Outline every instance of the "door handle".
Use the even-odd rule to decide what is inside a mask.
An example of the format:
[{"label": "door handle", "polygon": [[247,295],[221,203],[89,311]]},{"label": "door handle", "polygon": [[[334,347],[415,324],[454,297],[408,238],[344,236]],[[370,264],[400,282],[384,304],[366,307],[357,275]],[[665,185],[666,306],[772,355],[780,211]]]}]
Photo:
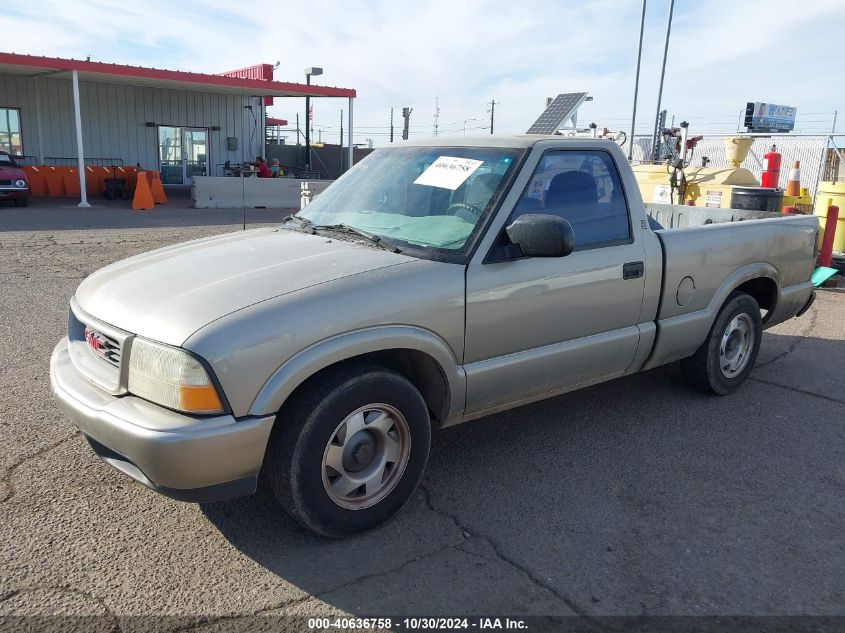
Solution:
[{"label": "door handle", "polygon": [[623,280],[639,278],[643,277],[644,273],[644,263],[641,261],[637,262],[631,262],[623,264]]}]

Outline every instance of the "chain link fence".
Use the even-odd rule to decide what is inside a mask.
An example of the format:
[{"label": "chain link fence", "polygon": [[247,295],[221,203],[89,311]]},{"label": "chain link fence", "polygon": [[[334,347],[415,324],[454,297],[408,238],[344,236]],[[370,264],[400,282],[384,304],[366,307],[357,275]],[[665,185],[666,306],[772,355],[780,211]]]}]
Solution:
[{"label": "chain link fence", "polygon": [[[801,184],[814,198],[820,181],[837,180],[845,176],[845,135],[807,135],[774,134],[756,137],[747,157],[740,167],[750,170],[759,181],[763,170],[763,156],[775,145],[782,158],[779,186],[784,189],[794,160],[800,161],[801,175]],[[706,135],[696,146],[689,159],[690,165],[701,166],[703,157],[708,158],[708,167],[725,168],[730,167],[725,155],[725,139],[741,136],[737,134]],[[650,163],[652,142],[651,136],[637,135],[634,139],[632,158],[634,164]],[[622,146],[626,154],[628,149],[626,141]]]}]

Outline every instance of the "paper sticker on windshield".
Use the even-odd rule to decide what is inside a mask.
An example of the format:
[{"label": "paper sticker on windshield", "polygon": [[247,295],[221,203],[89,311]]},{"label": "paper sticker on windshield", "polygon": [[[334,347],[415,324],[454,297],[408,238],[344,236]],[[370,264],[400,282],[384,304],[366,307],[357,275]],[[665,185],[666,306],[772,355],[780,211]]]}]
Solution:
[{"label": "paper sticker on windshield", "polygon": [[482,165],[484,161],[456,157],[440,156],[413,183],[454,190],[464,183],[470,175]]}]

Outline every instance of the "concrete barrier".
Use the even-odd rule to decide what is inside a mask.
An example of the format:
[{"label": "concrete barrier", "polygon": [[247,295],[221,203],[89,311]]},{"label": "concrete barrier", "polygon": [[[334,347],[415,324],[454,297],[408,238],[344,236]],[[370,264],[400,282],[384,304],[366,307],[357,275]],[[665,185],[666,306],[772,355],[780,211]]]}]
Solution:
[{"label": "concrete barrier", "polygon": [[[300,208],[303,184],[309,183],[309,192],[312,181],[290,178],[220,177],[194,176],[191,190],[192,204],[193,208],[206,208],[213,209],[245,207],[250,208]],[[333,181],[323,181],[318,183],[321,191]]]},{"label": "concrete barrier", "polygon": [[324,191],[333,181],[303,181],[301,185],[300,210],[305,208],[313,199],[315,197]]}]

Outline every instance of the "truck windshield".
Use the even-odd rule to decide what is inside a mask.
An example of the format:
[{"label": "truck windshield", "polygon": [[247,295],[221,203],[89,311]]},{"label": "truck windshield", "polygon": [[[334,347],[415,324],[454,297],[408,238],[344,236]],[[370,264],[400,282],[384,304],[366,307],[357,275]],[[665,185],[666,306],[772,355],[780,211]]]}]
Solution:
[{"label": "truck windshield", "polygon": [[440,259],[438,252],[451,261],[469,246],[471,237],[480,229],[481,221],[501,196],[504,186],[522,154],[522,150],[510,148],[452,147],[389,147],[376,150],[318,196],[297,215],[317,226],[349,226],[389,240],[402,248]]}]

